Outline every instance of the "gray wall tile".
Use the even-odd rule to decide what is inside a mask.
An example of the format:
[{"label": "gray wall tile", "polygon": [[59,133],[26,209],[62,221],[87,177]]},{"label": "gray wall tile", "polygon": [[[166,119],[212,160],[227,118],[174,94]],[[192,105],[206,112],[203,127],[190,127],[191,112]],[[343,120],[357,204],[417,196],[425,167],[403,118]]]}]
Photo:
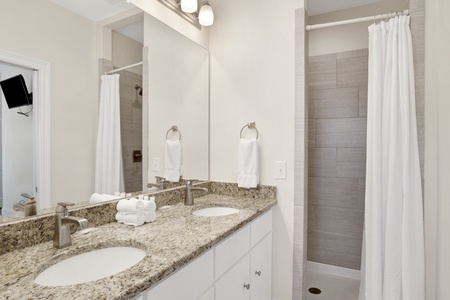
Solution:
[{"label": "gray wall tile", "polygon": [[308,192],[309,204],[322,207],[333,208],[333,207],[340,208],[358,208],[358,179],[350,178],[324,177],[309,177]]},{"label": "gray wall tile", "polygon": [[315,120],[311,118],[309,118],[308,121],[308,146],[311,147],[315,147]]},{"label": "gray wall tile", "polygon": [[316,119],[315,127],[316,133],[316,138],[315,143],[316,147],[366,147],[366,118],[343,118],[341,119]]},{"label": "gray wall tile", "polygon": [[318,89],[337,88],[337,69],[336,54],[332,54],[330,55],[325,55],[310,57],[308,64],[308,85],[309,89]]},{"label": "gray wall tile", "polygon": [[368,56],[361,56],[359,57],[355,57],[339,59],[337,61],[337,83],[338,87],[348,87],[363,86],[367,86],[368,78]]},{"label": "gray wall tile", "polygon": [[351,87],[349,88],[343,88],[320,90],[313,90],[309,92],[310,113],[310,117],[317,118],[330,118],[353,117],[359,117],[359,91],[357,87]]},{"label": "gray wall tile", "polygon": [[353,58],[358,57],[368,57],[369,52],[368,48],[364,48],[366,49],[361,49],[349,51],[337,53],[337,59]]},{"label": "gray wall tile", "polygon": [[359,116],[362,117],[367,116],[367,104],[368,94],[368,90],[367,86],[359,86]]},{"label": "gray wall tile", "polygon": [[366,164],[366,148],[337,148],[337,177],[354,178],[365,178]]},{"label": "gray wall tile", "polygon": [[320,228],[320,230],[331,234],[337,234],[337,235],[345,233],[345,235],[350,236],[357,237],[361,237],[363,232],[364,214],[362,210],[357,209],[334,207],[316,206],[314,210],[314,222],[309,224],[314,226],[312,227],[309,232],[312,232],[314,227],[316,228]]},{"label": "gray wall tile", "polygon": [[337,157],[336,152],[336,148],[309,148],[308,157],[308,173],[309,177],[315,177],[319,176],[326,177],[336,177],[337,173],[337,166],[336,162]]}]

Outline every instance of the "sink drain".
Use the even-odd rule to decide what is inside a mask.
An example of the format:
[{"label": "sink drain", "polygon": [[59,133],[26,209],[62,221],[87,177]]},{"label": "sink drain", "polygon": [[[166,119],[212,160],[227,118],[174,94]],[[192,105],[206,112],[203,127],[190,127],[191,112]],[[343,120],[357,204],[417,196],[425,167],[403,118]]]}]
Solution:
[{"label": "sink drain", "polygon": [[312,287],[307,290],[312,294],[321,294],[321,290],[320,289],[315,287]]}]

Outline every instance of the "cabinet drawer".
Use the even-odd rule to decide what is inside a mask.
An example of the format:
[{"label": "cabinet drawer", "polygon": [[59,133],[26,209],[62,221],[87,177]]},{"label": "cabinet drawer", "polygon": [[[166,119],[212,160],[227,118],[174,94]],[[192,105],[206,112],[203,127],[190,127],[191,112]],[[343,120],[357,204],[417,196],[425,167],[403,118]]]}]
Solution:
[{"label": "cabinet drawer", "polygon": [[167,278],[157,285],[146,292],[147,300],[164,300],[187,299],[196,299],[213,284],[214,278],[214,251],[211,249],[172,275]]},{"label": "cabinet drawer", "polygon": [[215,278],[218,279],[227,270],[231,267],[242,257],[250,250],[250,226],[248,225],[226,239],[215,247]]},{"label": "cabinet drawer", "polygon": [[254,247],[267,233],[271,232],[272,228],[272,209],[271,209],[265,213],[261,216],[259,217],[251,223],[251,247]]}]

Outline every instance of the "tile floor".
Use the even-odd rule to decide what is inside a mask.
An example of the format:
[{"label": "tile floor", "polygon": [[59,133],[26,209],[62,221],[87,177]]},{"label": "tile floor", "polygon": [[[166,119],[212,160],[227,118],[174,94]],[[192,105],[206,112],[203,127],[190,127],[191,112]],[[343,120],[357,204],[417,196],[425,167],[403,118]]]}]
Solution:
[{"label": "tile floor", "polygon": [[306,290],[312,287],[320,288],[321,292],[320,294],[312,294],[306,291],[306,300],[358,300],[359,294],[359,280],[338,276],[332,275],[325,273],[309,270],[306,276]]}]

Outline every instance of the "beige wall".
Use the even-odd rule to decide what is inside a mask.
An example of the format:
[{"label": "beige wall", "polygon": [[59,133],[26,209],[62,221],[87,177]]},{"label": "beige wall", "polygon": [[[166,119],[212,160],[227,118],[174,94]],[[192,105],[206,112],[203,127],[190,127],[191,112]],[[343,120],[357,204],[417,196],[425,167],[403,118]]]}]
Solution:
[{"label": "beige wall", "polygon": [[[279,299],[292,299],[293,246],[294,206],[294,134],[295,116],[294,112],[295,74],[295,9],[303,6],[303,1],[294,0],[284,1],[282,6],[277,0],[221,1],[210,1],[216,15],[214,26],[210,28],[211,80],[210,138],[211,160],[210,164],[212,180],[237,182],[237,152],[240,129],[248,122],[255,121],[258,129],[261,155],[260,160],[260,183],[278,186],[277,194],[278,204],[274,207],[273,262],[273,297]],[[287,161],[287,180],[275,180],[274,163],[279,160]]]},{"label": "beige wall", "polygon": [[[368,48],[368,32],[367,27],[374,22],[365,22],[311,30],[309,33],[309,55],[312,56],[342,52],[360,49]],[[408,8],[408,1],[402,0],[386,0],[381,2],[367,5],[351,9],[309,17],[308,25],[318,24],[350,19],[400,11]]]},{"label": "beige wall", "polygon": [[95,24],[88,20],[59,7],[48,1],[40,0],[29,1],[23,0],[2,1],[0,13],[0,48],[9,51],[39,59],[51,63],[51,160],[52,200],[53,206],[59,201],[86,201],[92,192],[94,183],[94,156],[97,114],[97,73]]},{"label": "beige wall", "polygon": [[450,291],[448,287],[448,279],[450,275],[450,241],[449,237],[450,223],[450,187],[449,183],[450,173],[450,122],[448,115],[450,111],[450,87],[449,83],[450,71],[450,22],[447,14],[450,10],[450,3],[446,0],[426,0],[426,32],[425,57],[426,61],[425,76],[425,126],[426,130],[425,167],[425,211],[427,270],[427,299],[436,299],[441,300],[450,299]]},{"label": "beige wall", "polygon": [[184,19],[173,12],[161,3],[155,0],[151,1],[145,0],[131,0],[130,3],[131,3],[165,24],[172,28],[201,46],[208,49],[209,39],[209,28],[204,27],[200,30],[193,26],[188,23]]},{"label": "beige wall", "polygon": [[[143,58],[143,44],[132,39],[116,31],[112,31],[112,62],[114,67],[121,67],[130,65],[135,63],[142,62]],[[127,71],[142,75],[142,66],[138,66],[133,68],[127,69]]]},{"label": "beige wall", "polygon": [[[146,15],[144,20],[145,32],[144,44],[148,50],[148,63],[149,67],[147,87],[148,95],[148,155],[149,159],[148,182],[156,182],[155,176],[164,176],[165,164],[165,147],[166,133],[173,125],[177,125],[182,136],[182,177],[188,179],[209,180],[209,135],[209,55],[208,51],[165,24],[151,16]],[[159,170],[154,170],[153,161],[156,157],[160,162]],[[169,134],[169,139],[175,140],[179,134]]]}]

